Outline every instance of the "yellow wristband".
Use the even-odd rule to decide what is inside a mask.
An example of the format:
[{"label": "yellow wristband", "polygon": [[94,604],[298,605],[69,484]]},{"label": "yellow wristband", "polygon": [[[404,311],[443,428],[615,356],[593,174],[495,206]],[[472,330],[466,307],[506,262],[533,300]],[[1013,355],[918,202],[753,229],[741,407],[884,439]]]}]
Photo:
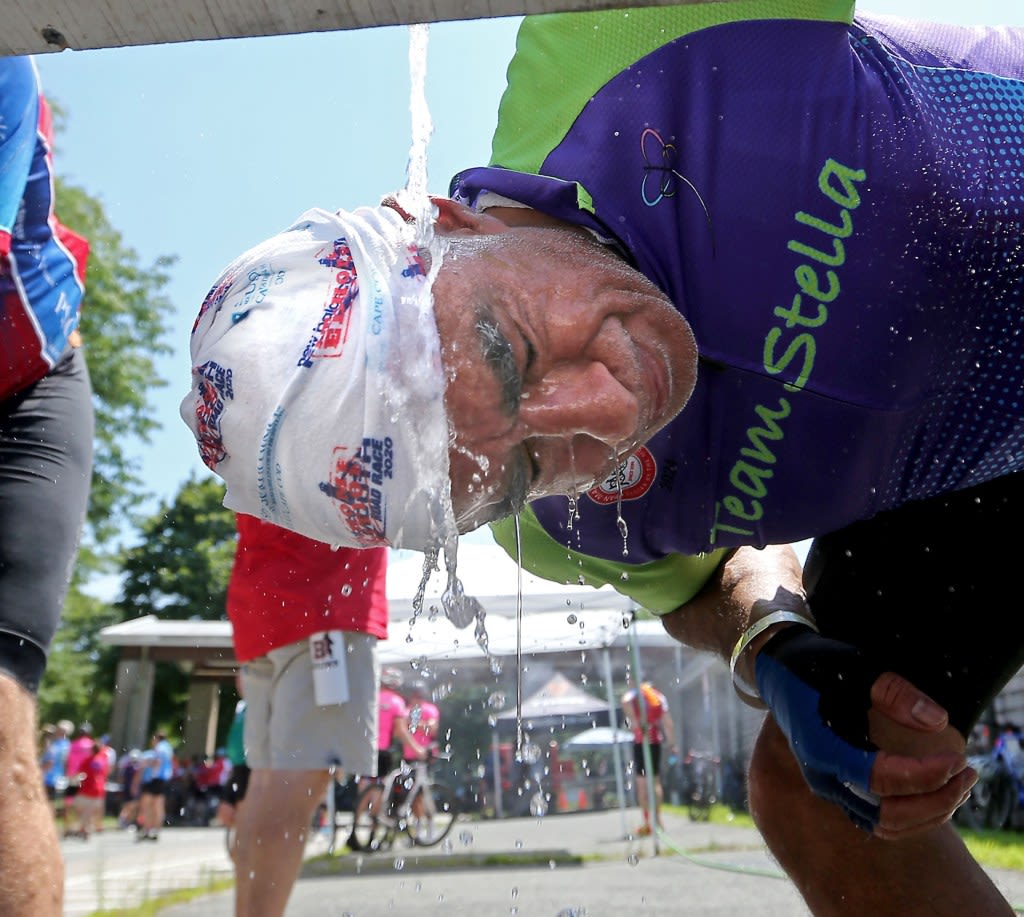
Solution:
[{"label": "yellow wristband", "polygon": [[744,631],[735,644],[730,659],[730,668],[735,692],[747,703],[756,706],[764,706],[757,689],[752,689],[741,679],[736,670],[738,661],[754,639],[770,627],[779,623],[797,623],[805,625],[817,633],[818,629],[815,623],[809,618],[799,613],[787,610],[779,609],[760,618]]}]

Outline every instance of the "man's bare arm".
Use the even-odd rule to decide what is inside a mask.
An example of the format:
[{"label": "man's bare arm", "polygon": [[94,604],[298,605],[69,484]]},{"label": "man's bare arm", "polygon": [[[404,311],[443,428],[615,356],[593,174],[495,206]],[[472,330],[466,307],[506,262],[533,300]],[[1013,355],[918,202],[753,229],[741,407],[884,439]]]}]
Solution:
[{"label": "man's bare arm", "polygon": [[[794,550],[787,545],[762,548],[741,547],[731,554],[704,588],[695,598],[661,619],[667,632],[677,640],[696,649],[713,652],[727,661],[737,640],[751,624],[772,611],[789,610],[813,621],[802,585],[802,568]],[[760,647],[783,623],[769,628],[754,640],[738,662],[737,673],[747,684],[754,684],[753,661]]]}]

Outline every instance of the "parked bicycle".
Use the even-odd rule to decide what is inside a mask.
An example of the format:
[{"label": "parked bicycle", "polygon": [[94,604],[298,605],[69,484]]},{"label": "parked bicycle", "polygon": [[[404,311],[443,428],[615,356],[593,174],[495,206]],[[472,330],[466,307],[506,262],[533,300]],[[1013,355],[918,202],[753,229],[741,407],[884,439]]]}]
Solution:
[{"label": "parked bicycle", "polygon": [[720,758],[711,752],[691,751],[686,756],[683,763],[687,787],[685,795],[690,821],[709,821],[712,807],[718,800]]},{"label": "parked bicycle", "polygon": [[454,793],[449,787],[432,779],[426,762],[404,762],[384,777],[364,788],[357,799],[349,842],[349,847],[366,852],[376,852],[390,849],[398,836],[404,833],[415,846],[428,847],[438,844],[451,832],[458,814]]},{"label": "parked bicycle", "polygon": [[1002,830],[1017,827],[1024,811],[1024,751],[1019,734],[1014,729],[1007,729],[997,737],[991,752],[968,756],[968,762],[978,774],[978,779],[968,798],[956,812],[957,821],[964,826],[975,830],[988,829]]}]

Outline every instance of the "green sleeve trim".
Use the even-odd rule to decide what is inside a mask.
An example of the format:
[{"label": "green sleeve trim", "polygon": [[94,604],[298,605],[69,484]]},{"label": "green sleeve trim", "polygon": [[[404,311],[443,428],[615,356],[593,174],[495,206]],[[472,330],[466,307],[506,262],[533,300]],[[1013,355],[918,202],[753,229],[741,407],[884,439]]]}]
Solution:
[{"label": "green sleeve trim", "polygon": [[[619,592],[632,598],[642,607],[658,615],[669,613],[695,596],[719,566],[727,553],[726,548],[696,556],[673,554],[652,562],[637,564],[604,560],[584,555],[556,542],[542,527],[531,509],[527,507],[520,513],[519,522],[523,568],[542,578],[559,583],[587,585],[597,588],[608,584]],[[513,559],[517,560],[515,518],[509,517],[491,525],[495,540]]]},{"label": "green sleeve trim", "polygon": [[[790,19],[852,23],[855,0],[725,0],[672,6],[592,12],[527,16],[517,36],[517,49],[508,69],[508,85],[499,107],[498,126],[493,138],[491,165],[539,175],[545,158],[560,143],[589,100],[614,76],[669,41],[709,27],[746,20]],[[592,211],[586,191],[581,188],[581,208]],[[625,17],[630,20],[628,29],[618,28]]]}]

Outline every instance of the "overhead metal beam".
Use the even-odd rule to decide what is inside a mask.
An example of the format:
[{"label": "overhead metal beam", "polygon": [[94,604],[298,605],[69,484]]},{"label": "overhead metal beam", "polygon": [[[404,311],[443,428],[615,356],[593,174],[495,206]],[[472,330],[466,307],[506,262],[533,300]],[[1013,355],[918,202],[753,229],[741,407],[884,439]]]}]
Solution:
[{"label": "overhead metal beam", "polygon": [[591,10],[648,5],[668,5],[681,0],[283,0],[150,0],[144,4],[136,0],[0,0],[0,56],[46,53],[70,49],[78,50],[355,29],[404,24],[491,18],[573,10]]}]

